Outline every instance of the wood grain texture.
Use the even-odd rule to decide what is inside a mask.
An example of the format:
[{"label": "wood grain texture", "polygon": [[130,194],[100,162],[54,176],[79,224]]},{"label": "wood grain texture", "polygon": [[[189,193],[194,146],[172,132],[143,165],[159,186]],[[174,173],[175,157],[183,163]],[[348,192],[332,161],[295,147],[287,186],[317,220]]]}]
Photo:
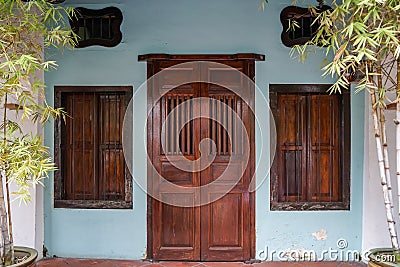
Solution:
[{"label": "wood grain texture", "polygon": [[322,85],[318,91],[318,85],[270,85],[270,92],[271,107],[277,127],[277,154],[274,160],[271,171],[271,210],[312,210],[335,209],[349,209],[350,179],[350,141],[349,137],[350,127],[350,110],[349,94],[346,90],[342,95],[329,95],[324,89],[328,86]]},{"label": "wood grain texture", "polygon": [[[231,107],[243,121],[250,140],[254,140],[254,116],[249,105],[254,105],[254,88],[246,84],[240,79],[236,79],[234,73],[227,72],[222,76],[219,69],[206,69],[201,70],[202,74],[207,73],[216,76],[224,82],[234,83],[233,86],[244,89],[242,99],[229,90],[205,82],[188,84],[176,87],[159,101],[155,101],[161,87],[170,84],[179,84],[180,75],[191,75],[199,71],[195,69],[187,72],[168,73],[171,80],[153,81],[148,86],[148,103],[151,113],[148,125],[148,147],[155,169],[166,175],[168,180],[184,186],[196,186],[208,184],[224,171],[231,155],[237,151],[235,166],[245,173],[237,185],[233,185],[232,190],[222,198],[210,204],[201,207],[179,208],[164,204],[154,198],[148,197],[148,257],[157,260],[201,260],[206,261],[217,260],[247,260],[255,256],[255,207],[254,194],[249,192],[248,187],[254,171],[254,147],[251,141],[249,164],[244,164],[240,148],[243,142],[239,139],[229,140],[228,136],[233,130],[233,124],[223,103]],[[153,54],[139,56],[139,60],[148,60],[148,77],[152,76],[163,69],[191,60],[212,60],[226,64],[242,72],[254,80],[254,60],[264,58],[248,55],[175,55]],[[212,151],[216,156],[214,162],[205,170],[193,173],[175,169],[169,165],[180,147],[187,158],[192,160],[200,158],[198,143],[205,138],[215,140],[217,151]],[[198,197],[206,198],[219,193],[217,188],[213,191],[191,196],[180,196],[173,192],[168,192],[157,179],[150,179],[148,183],[149,190],[160,197],[175,197],[184,202],[193,201]],[[179,111],[171,117],[172,121],[166,126],[166,132],[161,132],[161,126],[171,109],[167,108],[181,103],[188,97],[209,97],[216,101],[209,105],[180,106],[184,109]],[[188,117],[190,112],[205,114],[214,114],[218,120],[223,121],[227,124],[227,131],[210,119],[197,119],[192,122],[193,131],[183,128],[178,134],[173,122]],[[161,149],[161,137],[166,139],[166,149]],[[156,177],[152,170],[148,167],[148,177]],[[178,147],[173,139],[179,134]],[[166,161],[166,153],[171,155]],[[237,137],[244,137],[238,133]],[[225,183],[232,183],[228,179]],[[193,68],[197,67],[194,63]]]},{"label": "wood grain texture", "polygon": [[126,166],[122,150],[122,126],[124,113],[132,95],[132,87],[116,87],[114,91],[109,87],[56,87],[56,98],[55,102],[57,107],[64,107],[69,116],[65,121],[57,120],[55,126],[55,154],[56,162],[60,167],[60,171],[55,174],[55,207],[84,208],[132,208],[132,178]]}]

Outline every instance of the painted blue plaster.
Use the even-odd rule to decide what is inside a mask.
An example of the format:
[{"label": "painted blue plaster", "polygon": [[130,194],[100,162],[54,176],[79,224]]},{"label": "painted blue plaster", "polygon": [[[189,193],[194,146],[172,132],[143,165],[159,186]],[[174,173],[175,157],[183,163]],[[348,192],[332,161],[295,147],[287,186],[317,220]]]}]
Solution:
[{"label": "painted blue plaster", "polygon": [[[49,99],[53,99],[53,86],[58,85],[132,85],[137,89],[146,78],[146,63],[136,61],[139,54],[152,53],[174,53],[178,54],[191,53],[227,53],[248,52],[266,54],[266,61],[256,63],[256,82],[264,95],[268,95],[268,85],[275,83],[330,83],[331,81],[320,77],[320,67],[324,56],[317,54],[310,56],[306,64],[299,63],[289,57],[289,49],[283,46],[280,40],[281,26],[279,20],[279,12],[286,6],[291,4],[291,0],[279,1],[270,1],[264,12],[260,9],[260,0],[204,0],[200,1],[190,0],[165,1],[161,0],[131,0],[99,1],[94,6],[92,1],[69,0],[68,4],[93,8],[100,8],[110,5],[118,6],[123,12],[124,18],[122,27],[124,35],[122,43],[114,48],[91,47],[72,51],[66,51],[62,54],[52,51],[47,51],[47,55],[57,60],[59,67],[57,71],[46,73],[45,78],[48,88],[47,93]],[[364,101],[363,94],[352,95],[351,108],[352,113],[351,182],[351,211],[341,211],[274,212],[269,210],[269,180],[265,181],[256,193],[256,251],[262,250],[266,246],[271,250],[284,250],[288,248],[314,249],[318,253],[329,247],[336,248],[336,241],[340,238],[346,238],[349,249],[361,250],[363,157]],[[77,257],[115,258],[138,259],[143,257],[146,250],[146,196],[138,187],[134,185],[134,210],[93,210],[53,209],[53,178],[47,182],[45,193],[45,243],[50,255]],[[145,177],[146,159],[144,146],[135,145],[134,168],[139,171],[134,174]],[[262,136],[258,133],[256,137],[256,150],[268,150],[268,136]],[[146,100],[143,96],[143,106],[135,110],[134,120],[144,122],[146,114],[145,107]],[[49,124],[45,130],[45,142],[52,150],[53,146],[53,125]],[[256,100],[256,114],[268,124],[269,119],[259,103],[262,99],[258,96]],[[311,234],[321,229],[327,230],[328,240],[318,242]],[[140,138],[141,133],[135,133],[135,138]],[[307,2],[315,5],[315,0]]]}]

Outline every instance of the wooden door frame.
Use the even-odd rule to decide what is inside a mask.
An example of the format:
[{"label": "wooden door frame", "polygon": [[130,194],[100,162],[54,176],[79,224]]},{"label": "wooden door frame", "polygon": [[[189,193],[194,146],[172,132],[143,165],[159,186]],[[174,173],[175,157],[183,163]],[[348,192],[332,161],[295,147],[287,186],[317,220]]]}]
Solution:
[{"label": "wooden door frame", "polygon": [[[239,53],[237,54],[179,54],[175,55],[167,54],[147,54],[138,56],[138,61],[143,61],[147,62],[147,78],[151,77],[159,71],[158,64],[162,61],[173,61],[177,64],[193,61],[210,61],[214,62],[229,61],[242,61],[247,63],[246,68],[243,72],[245,74],[255,83],[255,61],[265,61],[265,56],[263,55],[250,53]],[[153,259],[153,237],[152,233],[153,229],[152,212],[152,205],[155,200],[147,193],[147,254],[146,259]],[[255,216],[255,191],[250,193],[249,206],[250,204],[250,258],[255,259],[256,241]],[[153,158],[153,120],[152,115],[147,118],[147,152],[149,158]],[[147,114],[152,114],[151,110],[154,99],[153,98],[153,89],[152,84],[147,83]],[[255,175],[255,142],[250,142],[250,151],[251,151],[249,160],[250,168],[250,173]],[[250,121],[250,126],[251,130],[250,135],[250,140],[255,140],[255,114],[252,113],[252,117]],[[249,101],[250,105],[254,107],[255,101],[254,89],[251,93]],[[147,177],[152,177],[153,170],[148,162],[147,167]]]}]

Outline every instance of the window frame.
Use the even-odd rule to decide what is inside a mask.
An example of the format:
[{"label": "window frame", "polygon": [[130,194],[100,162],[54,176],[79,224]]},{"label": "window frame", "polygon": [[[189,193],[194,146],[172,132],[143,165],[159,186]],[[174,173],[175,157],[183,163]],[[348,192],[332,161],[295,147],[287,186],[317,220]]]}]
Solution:
[{"label": "window frame", "polygon": [[[270,175],[270,186],[271,190],[270,197],[270,211],[290,211],[313,210],[350,210],[350,178],[351,132],[350,96],[349,89],[343,89],[339,99],[340,125],[340,135],[339,140],[341,150],[339,154],[339,163],[342,167],[339,178],[342,184],[340,195],[342,201],[334,202],[313,202],[309,201],[297,202],[284,202],[279,200],[279,188],[280,182],[278,157],[275,155],[272,163]],[[275,120],[279,118],[278,109],[278,94],[326,94],[331,85],[327,84],[270,84],[269,89],[269,98],[271,111]],[[276,146],[280,145],[276,142]]]},{"label": "window frame", "polygon": [[[125,199],[121,201],[119,200],[67,200],[64,198],[65,194],[64,180],[62,175],[64,166],[61,145],[63,138],[64,138],[62,129],[64,122],[62,118],[55,119],[54,130],[54,154],[55,162],[58,168],[54,173],[54,208],[66,208],[89,209],[133,209],[133,181],[132,176],[127,166],[125,166]],[[62,93],[115,93],[122,92],[126,94],[128,102],[132,98],[133,92],[133,86],[55,86],[54,104],[56,108],[62,107]]]},{"label": "window frame", "polygon": [[[281,38],[282,43],[287,47],[292,47],[296,45],[303,45],[312,39],[318,31],[313,32],[312,29],[314,23],[317,30],[320,26],[320,22],[316,19],[319,17],[312,13],[310,8],[295,6],[290,5],[283,9],[280,14],[280,19],[282,27]],[[303,33],[302,27],[297,27],[293,30],[290,26],[290,21],[292,18],[297,19],[306,18],[310,18],[312,21],[310,27],[310,37],[303,34],[299,38],[290,38],[290,35],[295,35],[296,30],[300,30]],[[326,5],[322,5],[317,7],[318,12],[324,12],[332,9],[331,7]]]},{"label": "window frame", "polygon": [[75,46],[77,48],[83,48],[96,45],[106,47],[114,47],[121,43],[122,39],[121,25],[123,20],[123,16],[122,12],[119,8],[112,6],[101,9],[92,9],[81,7],[75,7],[76,16],[69,18],[69,21],[71,28],[76,34],[80,27],[79,22],[80,19],[88,19],[85,17],[92,17],[100,19],[109,14],[115,15],[115,17],[111,24],[109,29],[113,31],[113,38],[109,39],[101,38],[96,38],[78,39]]}]

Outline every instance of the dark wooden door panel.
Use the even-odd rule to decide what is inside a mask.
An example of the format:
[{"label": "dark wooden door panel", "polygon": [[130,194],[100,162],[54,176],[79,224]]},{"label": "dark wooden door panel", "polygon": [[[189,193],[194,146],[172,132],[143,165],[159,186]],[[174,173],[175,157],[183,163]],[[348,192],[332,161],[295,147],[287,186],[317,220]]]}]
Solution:
[{"label": "dark wooden door panel", "polygon": [[[199,62],[184,67],[166,71],[151,83],[152,113],[151,141],[152,163],[157,173],[150,171],[151,176],[149,188],[159,199],[179,204],[189,205],[193,203],[193,207],[180,207],[163,203],[155,199],[151,199],[150,204],[151,229],[150,238],[150,257],[159,260],[180,260],[227,261],[246,260],[251,258],[254,238],[254,196],[249,193],[249,185],[252,175],[254,160],[254,147],[251,143],[254,139],[254,118],[249,105],[254,103],[254,97],[247,82],[240,73],[227,67],[216,64],[206,67]],[[245,61],[223,61],[247,75],[255,70]],[[186,187],[198,187],[214,183],[209,189],[194,190],[192,194],[182,193],[173,188],[170,183]],[[202,171],[185,171],[175,166],[183,164],[185,170],[194,170],[196,161],[201,158],[202,162],[212,159],[212,163]],[[154,63],[152,74],[181,62],[160,61]],[[215,143],[200,153],[199,142],[208,138]],[[209,82],[183,83],[189,79],[200,80],[194,74],[203,76]],[[195,119],[181,127],[182,123],[197,115],[201,115],[202,119]],[[221,85],[234,89],[241,90],[241,97]],[[243,122],[244,128],[237,128],[237,117]],[[246,153],[244,138],[249,138],[250,143]],[[209,204],[197,208],[194,204],[200,202]],[[167,92],[159,101],[155,101],[163,92]],[[200,97],[210,99],[206,101],[197,101]],[[184,163],[181,156],[190,161]],[[166,181],[160,180],[159,173]]]},{"label": "dark wooden door panel", "polygon": [[[245,221],[244,218],[250,218],[249,186],[250,180],[250,164],[248,164],[250,147],[248,147],[251,136],[251,125],[250,94],[246,81],[240,73],[244,68],[242,61],[229,64],[232,68],[216,65],[202,69],[202,73],[207,73],[207,77],[210,83],[203,83],[203,95],[210,99],[210,104],[201,107],[202,115],[211,119],[202,119],[202,129],[208,129],[202,132],[201,139],[209,138],[215,142],[215,148],[211,152],[214,160],[210,167],[201,172],[201,185],[207,185],[213,182],[215,186],[208,187],[205,192],[201,192],[201,197],[207,199],[210,204],[201,207],[201,259],[208,261],[225,259],[234,260],[243,260],[250,259],[250,220]],[[231,89],[241,93],[241,97],[235,94]],[[203,127],[203,123],[209,127]],[[219,196],[223,197],[215,201]]]},{"label": "dark wooden door panel", "polygon": [[[199,95],[199,84],[185,84],[170,91],[169,90],[179,84],[195,71],[183,69],[175,72],[166,72],[154,82],[154,89],[155,95],[163,94],[167,89],[168,93],[162,96],[154,105],[152,110],[153,130],[152,136],[153,140],[153,154],[152,163],[155,169],[150,184],[152,193],[168,203],[193,207],[182,207],[170,205],[154,199],[152,201],[152,219],[153,223],[152,234],[152,258],[160,260],[200,260],[200,209],[195,207],[195,203],[199,197],[196,193],[190,194],[183,193],[170,186],[169,182],[177,185],[189,187],[197,187],[200,183],[199,173],[188,171],[194,168],[190,163],[183,163],[182,156],[193,161],[199,154],[195,142],[198,138],[199,121],[195,120],[180,128],[183,122],[189,119],[196,112],[196,107],[190,100]],[[177,167],[185,164],[185,171]]]},{"label": "dark wooden door panel", "polygon": [[[155,252],[155,258],[162,260],[198,260],[200,256],[199,221],[199,209],[194,207],[190,208],[186,207],[178,207],[158,202],[155,211],[161,223],[158,223],[156,227],[159,236],[155,238],[155,245],[157,249]],[[188,205],[192,202],[193,206],[195,202],[195,195],[170,193],[160,193],[160,198],[168,202],[174,202],[176,201]]]},{"label": "dark wooden door panel", "polygon": [[[249,206],[246,200],[249,194],[243,194],[243,190],[238,189],[234,189],[221,198],[201,208],[201,224],[202,228],[201,235],[201,260],[208,261],[213,261],[226,260],[233,261],[250,259],[250,237],[249,239],[250,221]],[[207,194],[210,200],[226,192],[226,187],[222,185],[220,193],[216,188],[212,193]],[[202,197],[206,197],[203,193]]]}]

